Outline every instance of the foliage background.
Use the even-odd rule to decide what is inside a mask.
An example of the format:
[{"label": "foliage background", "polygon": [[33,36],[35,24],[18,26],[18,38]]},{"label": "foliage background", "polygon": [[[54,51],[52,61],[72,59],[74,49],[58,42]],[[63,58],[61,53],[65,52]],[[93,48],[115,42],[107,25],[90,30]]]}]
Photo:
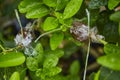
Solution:
[{"label": "foliage background", "polygon": [[[98,30],[98,34],[104,35],[105,39],[105,43],[91,43],[90,55],[89,57],[87,73],[87,80],[119,80],[120,70],[120,63],[119,59],[120,55],[120,13],[120,1],[118,0],[62,0],[9,0],[0,0],[0,24],[1,22],[0,29],[0,64],[0,80],[13,80],[13,76],[18,80],[55,80],[81,80],[83,76],[85,62],[87,49],[87,43],[75,40],[69,30],[71,27],[73,22],[76,21],[82,22],[82,23],[87,25],[87,19],[85,9],[87,8],[90,13],[90,28],[97,26]],[[28,47],[29,51],[27,55],[25,53],[25,48],[17,48],[14,39],[17,34],[20,30],[20,27],[17,21],[15,16],[14,9],[19,9],[20,18],[23,28],[30,22],[32,23],[36,21],[33,28],[34,34],[34,38],[31,44],[32,48]],[[35,43],[34,42],[38,36],[47,32],[51,32],[50,33],[42,37]],[[33,54],[34,50],[36,53],[36,55],[28,55]]]}]

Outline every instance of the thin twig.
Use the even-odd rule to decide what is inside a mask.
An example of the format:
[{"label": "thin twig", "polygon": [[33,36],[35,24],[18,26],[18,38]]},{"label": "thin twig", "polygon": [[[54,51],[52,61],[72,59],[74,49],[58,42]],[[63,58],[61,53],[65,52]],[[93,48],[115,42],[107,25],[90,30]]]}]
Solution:
[{"label": "thin twig", "polygon": [[4,51],[5,51],[4,47],[0,44],[0,48]]},{"label": "thin twig", "polygon": [[[89,40],[88,43],[87,56],[86,55],[85,68],[83,78],[83,80],[86,80],[86,75],[87,69],[88,61],[90,50],[90,38],[87,40]],[[90,14],[88,10],[86,9],[87,16],[88,20],[88,35],[90,35]]]},{"label": "thin twig", "polygon": [[42,34],[34,41],[35,43],[42,37],[51,33],[61,30],[61,28],[57,28],[57,29],[52,30]]},{"label": "thin twig", "polygon": [[22,37],[23,35],[23,30],[22,26],[19,15],[18,16],[18,12],[16,8],[15,10],[15,14],[19,24],[21,29]]},{"label": "thin twig", "polygon": [[34,20],[31,26],[31,30],[33,28],[37,21],[36,19],[35,22]]}]

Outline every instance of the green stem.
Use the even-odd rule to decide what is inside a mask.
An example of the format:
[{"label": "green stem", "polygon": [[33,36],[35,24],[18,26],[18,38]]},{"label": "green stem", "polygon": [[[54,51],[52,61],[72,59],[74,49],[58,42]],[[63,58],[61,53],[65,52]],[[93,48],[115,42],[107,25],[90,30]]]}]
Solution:
[{"label": "green stem", "polygon": [[119,31],[119,37],[120,35],[120,22],[119,22],[118,33]]},{"label": "green stem", "polygon": [[7,53],[5,52],[8,52],[16,50],[22,47],[20,46],[18,46],[13,48],[7,49],[3,48],[1,44],[0,47],[2,49],[2,53],[5,54]]},{"label": "green stem", "polygon": [[16,46],[16,47],[5,50],[5,52],[8,52],[16,50],[21,48],[23,46]]},{"label": "green stem", "polygon": [[101,39],[99,40],[102,44],[106,45],[107,43],[107,42]]},{"label": "green stem", "polygon": [[62,28],[58,28],[53,30],[52,30],[42,34],[34,41],[35,43],[42,37],[49,34],[54,32],[62,30],[60,29]]},{"label": "green stem", "polygon": [[5,50],[5,49],[1,44],[0,47],[4,52]]},{"label": "green stem", "polygon": [[[86,76],[87,70],[88,61],[90,50],[90,42],[91,42],[89,37],[88,42],[88,46],[86,58],[85,64],[85,68],[83,78],[83,80],[86,80]],[[89,26],[88,31],[88,35],[90,35],[90,14],[88,10],[86,9],[87,16],[88,20],[88,28]]]},{"label": "green stem", "polygon": [[32,30],[35,24],[38,20],[36,20],[32,23],[31,28]]}]

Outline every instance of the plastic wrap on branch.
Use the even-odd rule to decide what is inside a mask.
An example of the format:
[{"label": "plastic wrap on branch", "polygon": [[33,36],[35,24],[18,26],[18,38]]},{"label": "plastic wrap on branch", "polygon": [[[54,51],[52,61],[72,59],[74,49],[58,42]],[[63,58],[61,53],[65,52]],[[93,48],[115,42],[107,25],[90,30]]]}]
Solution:
[{"label": "plastic wrap on branch", "polygon": [[31,43],[33,38],[32,34],[31,23],[28,23],[24,29],[23,28],[23,33],[19,32],[16,36],[14,40],[15,40],[16,45],[20,45],[24,47],[30,46],[28,45]]},{"label": "plastic wrap on branch", "polygon": [[94,27],[90,29],[90,35],[91,41],[96,43],[100,43],[99,39],[100,40],[105,39],[105,37],[101,35],[98,34],[98,32],[97,27]]},{"label": "plastic wrap on branch", "polygon": [[[104,36],[97,34],[98,32],[97,27],[94,27],[90,29],[90,32],[88,32],[88,28],[90,28],[82,23],[78,22],[74,22],[73,25],[74,26],[70,28],[70,33],[73,34],[73,37],[78,40],[83,42],[84,41],[88,40],[88,38],[91,38],[91,41],[94,42],[99,43],[99,40],[104,39]],[[90,34],[89,35],[89,33],[90,33]]]},{"label": "plastic wrap on branch", "polygon": [[71,27],[70,31],[73,35],[74,38],[80,41],[84,41],[88,39],[89,35],[88,34],[88,27],[87,26],[83,24],[78,22],[74,22],[73,25],[73,27]]}]

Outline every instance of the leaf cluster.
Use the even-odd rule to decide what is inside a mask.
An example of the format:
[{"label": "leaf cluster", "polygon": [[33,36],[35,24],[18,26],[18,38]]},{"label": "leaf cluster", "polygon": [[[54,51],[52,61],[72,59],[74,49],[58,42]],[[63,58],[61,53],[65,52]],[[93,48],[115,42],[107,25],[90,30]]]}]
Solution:
[{"label": "leaf cluster", "polygon": [[[87,20],[85,14],[85,9],[88,8],[90,12],[90,23],[90,27],[97,26],[99,34],[102,34],[105,38],[106,44],[104,44],[104,52],[103,56],[97,58],[97,63],[101,65],[102,67],[97,71],[99,72],[91,74],[90,79],[91,80],[113,80],[115,77],[115,80],[119,80],[120,70],[120,63],[119,59],[120,55],[120,7],[120,1],[118,0],[89,0],[87,4],[87,0],[34,0],[22,0],[18,6],[19,12],[25,14],[26,18],[29,19],[37,19],[37,27],[32,27],[35,29],[37,28],[40,33],[40,38],[38,37],[31,45],[27,47],[21,47],[18,49],[14,48],[8,49],[4,48],[2,42],[3,42],[1,38],[0,43],[0,71],[4,74],[0,74],[1,78],[0,79],[21,80],[26,76],[26,72],[28,72],[28,76],[33,80],[80,80],[79,72],[80,70],[81,65],[80,65],[79,61],[73,61],[69,69],[68,68],[68,73],[67,75],[63,75],[61,66],[59,63],[60,58],[64,56],[64,58],[67,58],[79,48],[77,47],[82,45],[82,42],[77,41],[72,38],[72,35],[69,30],[73,25],[73,21],[78,21],[82,23],[86,23]],[[28,54],[33,54],[32,56],[30,55],[25,55],[24,53],[25,48],[28,50]],[[42,37],[45,36],[48,35],[47,37]],[[15,68],[14,70],[12,69]],[[7,71],[10,70],[12,71]]]}]

